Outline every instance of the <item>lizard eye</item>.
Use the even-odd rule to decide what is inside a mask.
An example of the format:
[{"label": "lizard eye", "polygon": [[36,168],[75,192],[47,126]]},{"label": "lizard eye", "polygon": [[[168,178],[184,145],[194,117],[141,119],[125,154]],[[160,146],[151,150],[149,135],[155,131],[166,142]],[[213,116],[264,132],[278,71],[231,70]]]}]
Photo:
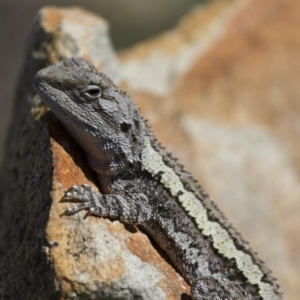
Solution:
[{"label": "lizard eye", "polygon": [[100,95],[101,97],[102,92],[100,88],[96,85],[88,85],[88,86],[84,88],[81,92],[81,95],[85,100],[89,101],[93,101],[97,100]]}]

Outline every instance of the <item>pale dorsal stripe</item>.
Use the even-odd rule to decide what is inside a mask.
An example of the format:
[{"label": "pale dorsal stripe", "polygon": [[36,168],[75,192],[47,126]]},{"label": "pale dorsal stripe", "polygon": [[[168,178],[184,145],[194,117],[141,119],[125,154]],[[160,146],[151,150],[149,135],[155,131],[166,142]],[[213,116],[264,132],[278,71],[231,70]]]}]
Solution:
[{"label": "pale dorsal stripe", "polygon": [[257,284],[259,287],[259,294],[266,300],[275,300],[280,298],[273,289],[272,285],[261,281],[264,275],[258,266],[259,265],[254,264],[250,256],[236,248],[233,241],[226,230],[221,227],[217,222],[213,222],[208,219],[206,210],[199,199],[192,193],[186,190],[185,189],[178,175],[169,167],[165,165],[161,157],[151,146],[148,139],[142,153],[142,160],[143,168],[149,172],[154,176],[159,172],[161,172],[161,182],[175,198],[180,192],[179,200],[189,216],[194,218],[198,227],[205,236],[211,236],[212,238],[214,247],[225,257],[229,259],[234,258],[236,261],[238,267],[243,273],[250,283],[254,285]]}]

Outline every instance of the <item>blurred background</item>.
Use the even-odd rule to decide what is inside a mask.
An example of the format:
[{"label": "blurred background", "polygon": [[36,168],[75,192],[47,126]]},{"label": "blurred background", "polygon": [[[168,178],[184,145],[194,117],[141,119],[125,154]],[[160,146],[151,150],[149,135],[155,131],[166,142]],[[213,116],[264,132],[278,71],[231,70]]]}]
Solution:
[{"label": "blurred background", "polygon": [[[217,0],[213,1],[171,0],[159,0],[143,1],[139,0],[57,1],[48,2],[38,1],[19,2],[8,0],[0,0],[0,61],[0,86],[1,90],[0,111],[0,142],[3,143],[5,128],[9,120],[15,85],[21,68],[25,50],[25,42],[37,11],[44,5],[72,6],[77,5],[94,12],[107,20],[111,28],[110,35],[116,49],[129,49],[118,54],[124,87],[133,98],[149,121],[158,138],[187,168],[201,183],[223,211],[273,271],[289,300],[299,300],[300,296],[300,147],[300,0]],[[196,4],[203,4],[202,8],[187,14]],[[158,34],[174,27],[172,32],[163,36]],[[176,24],[184,14],[185,18],[176,28]],[[136,47],[130,47],[140,41],[144,43]],[[69,24],[79,22],[76,17]],[[77,37],[76,27],[71,27]],[[150,37],[159,37],[152,41]]]},{"label": "blurred background", "polygon": [[206,0],[153,0],[149,1],[123,0],[105,0],[97,1],[91,0],[81,1],[55,0],[51,1],[37,0],[18,1],[14,0],[0,0],[0,88],[1,92],[0,109],[0,161],[2,157],[3,143],[6,129],[9,121],[15,85],[23,62],[26,40],[30,31],[34,18],[38,10],[43,6],[49,5],[68,6],[80,6],[96,13],[103,17],[109,22],[111,35],[115,49],[118,49],[127,47],[139,41],[146,39],[174,26],[183,14],[192,8],[195,4],[204,3]]}]

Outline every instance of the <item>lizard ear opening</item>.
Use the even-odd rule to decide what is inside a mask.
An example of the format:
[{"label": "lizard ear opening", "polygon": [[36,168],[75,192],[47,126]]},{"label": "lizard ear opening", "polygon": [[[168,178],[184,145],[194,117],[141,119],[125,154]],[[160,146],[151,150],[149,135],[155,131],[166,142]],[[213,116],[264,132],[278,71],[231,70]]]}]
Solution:
[{"label": "lizard ear opening", "polygon": [[101,96],[102,92],[99,86],[95,85],[89,85],[83,89],[80,93],[83,98],[88,101],[94,101],[98,99]]},{"label": "lizard ear opening", "polygon": [[131,124],[124,122],[122,124],[121,122],[120,128],[122,132],[127,133],[131,128]]}]

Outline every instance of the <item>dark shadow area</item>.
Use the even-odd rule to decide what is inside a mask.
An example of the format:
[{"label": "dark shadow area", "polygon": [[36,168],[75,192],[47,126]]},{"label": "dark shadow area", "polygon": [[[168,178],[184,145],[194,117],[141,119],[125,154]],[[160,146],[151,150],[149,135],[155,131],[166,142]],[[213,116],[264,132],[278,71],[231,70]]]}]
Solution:
[{"label": "dark shadow area", "polygon": [[191,296],[184,293],[184,294],[181,295],[181,300],[192,300],[192,297]]}]

